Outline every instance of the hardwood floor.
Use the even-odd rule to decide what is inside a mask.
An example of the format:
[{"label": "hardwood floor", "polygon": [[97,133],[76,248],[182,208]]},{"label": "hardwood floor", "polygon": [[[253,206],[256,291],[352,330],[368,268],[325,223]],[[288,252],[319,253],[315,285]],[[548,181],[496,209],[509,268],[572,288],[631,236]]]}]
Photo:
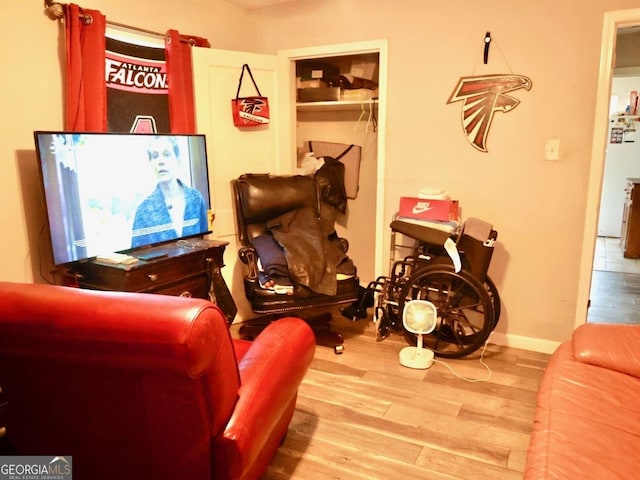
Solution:
[{"label": "hardwood floor", "polygon": [[[453,374],[443,363],[437,362],[429,370],[413,370],[399,365],[398,353],[406,343],[401,335],[395,334],[381,342],[376,341],[374,326],[370,319],[352,322],[336,314],[333,324],[345,337],[345,353],[336,356],[330,348],[318,347],[312,365],[301,386],[296,411],[287,437],[262,480],[365,480],[403,480],[412,479],[455,480],[522,479],[539,382],[550,355],[494,345],[490,339],[483,358],[491,373],[480,362],[480,351],[463,359],[444,361],[460,376],[484,381],[469,382]],[[640,260],[624,259],[615,239],[598,239],[588,321],[640,323]],[[239,325],[232,325],[232,331],[236,336]]]},{"label": "hardwood floor", "polygon": [[[444,361],[458,375],[474,381],[466,381],[456,376],[440,360],[427,370],[414,370],[399,365],[398,352],[406,343],[403,336],[395,334],[381,342],[376,341],[374,326],[370,319],[352,322],[336,314],[333,324],[345,336],[345,353],[336,356],[330,348],[318,347],[311,367],[300,389],[296,411],[286,440],[278,452],[263,480],[381,479],[390,480],[425,479],[522,479],[538,386],[549,355],[488,344],[483,359],[490,372],[480,362],[480,351],[464,359]],[[236,336],[239,325],[233,325],[232,331]]]},{"label": "hardwood floor", "polygon": [[594,258],[594,269],[592,273],[592,283],[590,295],[590,306],[588,312],[587,321],[595,323],[640,323],[640,259],[627,259],[623,257],[619,238],[599,237],[596,242],[596,250]]}]

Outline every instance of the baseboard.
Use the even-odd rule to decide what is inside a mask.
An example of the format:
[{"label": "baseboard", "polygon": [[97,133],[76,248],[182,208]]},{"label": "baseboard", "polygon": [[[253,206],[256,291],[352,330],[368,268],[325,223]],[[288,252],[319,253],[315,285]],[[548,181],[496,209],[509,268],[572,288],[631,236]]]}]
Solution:
[{"label": "baseboard", "polygon": [[491,335],[489,342],[494,344],[549,354],[553,353],[562,342],[548,340],[511,334],[506,334],[494,331]]}]

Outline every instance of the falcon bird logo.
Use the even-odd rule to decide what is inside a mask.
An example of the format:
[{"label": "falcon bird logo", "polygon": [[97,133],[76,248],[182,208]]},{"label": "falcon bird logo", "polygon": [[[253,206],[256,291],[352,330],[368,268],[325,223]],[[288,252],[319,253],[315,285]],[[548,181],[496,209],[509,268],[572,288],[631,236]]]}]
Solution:
[{"label": "falcon bird logo", "polygon": [[461,77],[456,87],[448,100],[448,104],[459,101],[464,101],[462,109],[462,120],[463,128],[468,139],[475,148],[483,152],[487,152],[486,143],[487,137],[495,111],[509,112],[514,109],[521,101],[505,94],[523,88],[529,90],[533,84],[528,77],[521,75],[489,75],[491,76]]},{"label": "falcon bird logo", "polygon": [[269,124],[269,113],[267,101],[261,98],[255,97],[248,97],[241,100],[238,112],[238,117],[245,121],[245,125],[251,122],[258,124]]},{"label": "falcon bird logo", "polygon": [[256,114],[262,111],[263,107],[265,103],[263,99],[252,97],[254,98],[243,98],[241,103],[242,107],[242,111],[251,114]]}]

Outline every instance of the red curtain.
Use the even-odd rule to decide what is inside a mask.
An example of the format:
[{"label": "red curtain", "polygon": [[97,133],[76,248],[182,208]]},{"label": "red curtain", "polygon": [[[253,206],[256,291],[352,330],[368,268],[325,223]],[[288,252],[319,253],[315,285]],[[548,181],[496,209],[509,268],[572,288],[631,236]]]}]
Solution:
[{"label": "red curtain", "polygon": [[175,30],[168,30],[165,39],[169,109],[171,133],[195,133],[196,128],[195,121],[193,85],[193,78],[190,46],[210,47],[208,40],[198,37],[181,35]]},{"label": "red curtain", "polygon": [[105,42],[106,18],[99,11],[83,9],[74,4],[67,4],[65,8],[66,68],[65,117],[65,129],[72,131],[107,131],[107,117],[105,73]]}]

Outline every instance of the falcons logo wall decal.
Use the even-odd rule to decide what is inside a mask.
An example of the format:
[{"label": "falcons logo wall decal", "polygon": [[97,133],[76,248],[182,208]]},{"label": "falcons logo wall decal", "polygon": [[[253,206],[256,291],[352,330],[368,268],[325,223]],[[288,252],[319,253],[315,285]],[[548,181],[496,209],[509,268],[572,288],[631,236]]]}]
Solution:
[{"label": "falcons logo wall decal", "polygon": [[499,75],[461,77],[447,104],[463,101],[462,114],[462,125],[468,140],[475,148],[483,152],[487,152],[486,142],[495,111],[508,112],[514,109],[521,101],[505,94],[523,88],[529,90],[533,84],[528,77],[521,75],[509,75],[501,74]]}]

